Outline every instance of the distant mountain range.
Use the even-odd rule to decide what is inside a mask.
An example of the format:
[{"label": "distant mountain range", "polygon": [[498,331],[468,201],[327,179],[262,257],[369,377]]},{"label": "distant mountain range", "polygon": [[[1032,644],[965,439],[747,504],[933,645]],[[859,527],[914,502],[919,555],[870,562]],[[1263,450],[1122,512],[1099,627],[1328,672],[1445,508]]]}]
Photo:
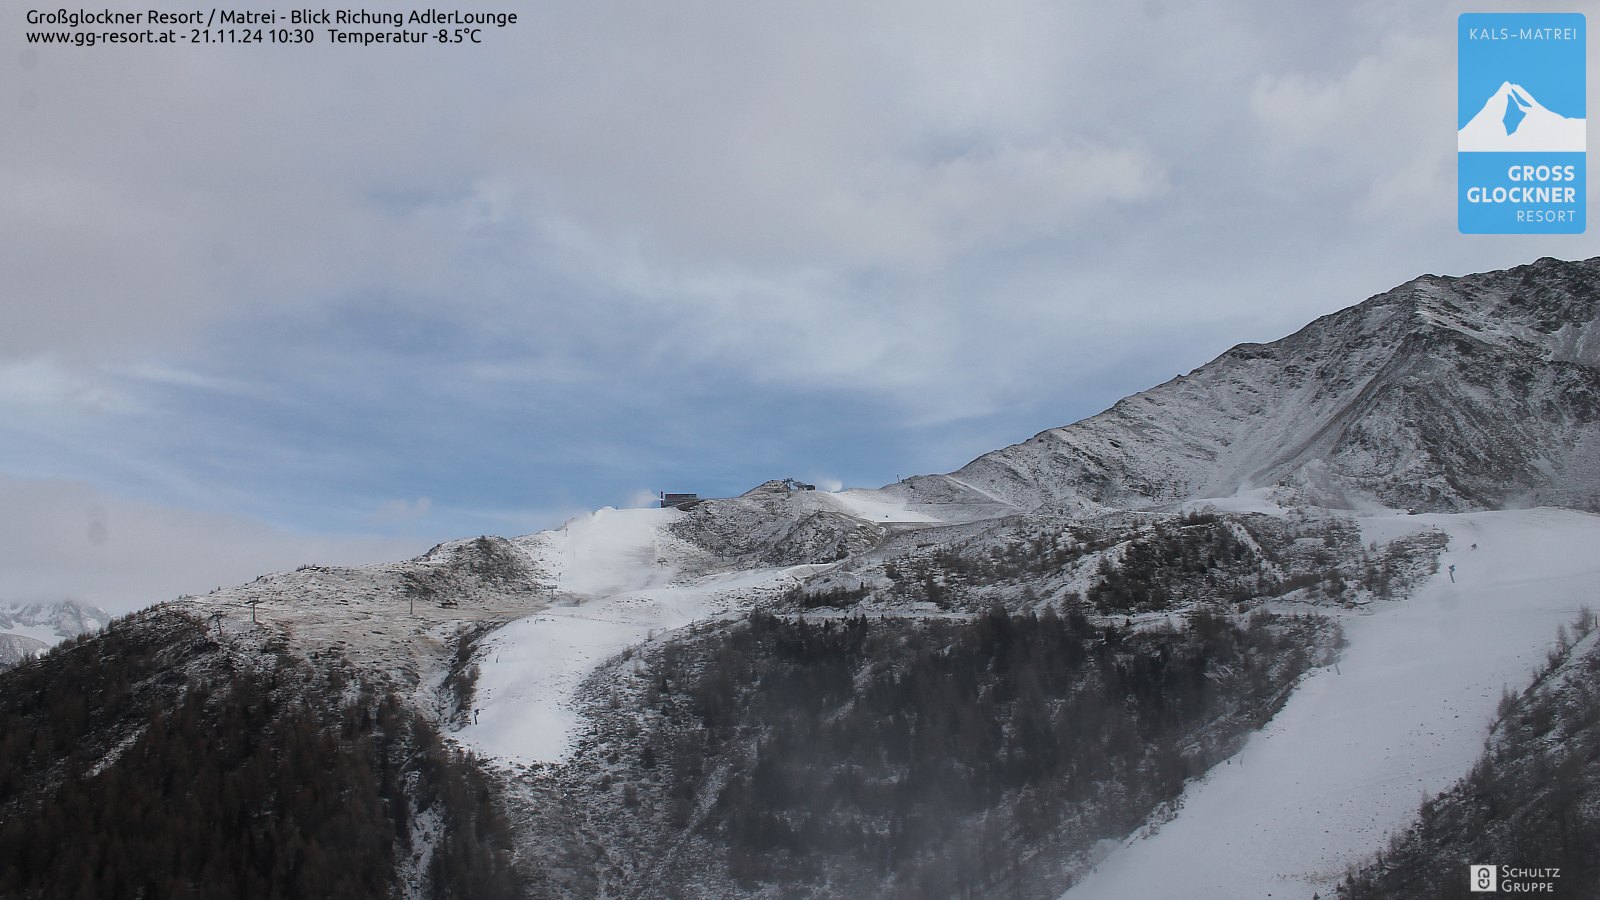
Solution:
[{"label": "distant mountain range", "polygon": [[91,605],[69,600],[52,602],[0,603],[0,669],[9,668],[63,640],[103,628],[112,618],[105,611]]}]

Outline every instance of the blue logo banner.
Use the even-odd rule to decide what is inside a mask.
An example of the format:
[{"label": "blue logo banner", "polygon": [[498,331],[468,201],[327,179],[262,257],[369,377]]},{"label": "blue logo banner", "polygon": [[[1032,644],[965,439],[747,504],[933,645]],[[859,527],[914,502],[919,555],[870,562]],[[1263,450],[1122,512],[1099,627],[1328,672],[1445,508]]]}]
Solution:
[{"label": "blue logo banner", "polygon": [[1461,233],[1496,234],[1584,233],[1586,205],[1586,19],[1576,13],[1467,13],[1458,19],[1458,226]]}]

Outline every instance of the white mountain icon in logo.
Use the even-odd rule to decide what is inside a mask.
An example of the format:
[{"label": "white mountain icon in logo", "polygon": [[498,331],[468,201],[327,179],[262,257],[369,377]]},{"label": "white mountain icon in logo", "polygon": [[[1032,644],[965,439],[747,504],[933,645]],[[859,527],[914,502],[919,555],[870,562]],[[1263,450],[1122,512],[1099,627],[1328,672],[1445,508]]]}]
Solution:
[{"label": "white mountain icon in logo", "polygon": [[1539,152],[1584,152],[1586,148],[1586,120],[1582,118],[1567,118],[1544,107],[1522,86],[1505,81],[1487,101],[1482,108],[1458,133],[1458,152],[1534,151]]}]

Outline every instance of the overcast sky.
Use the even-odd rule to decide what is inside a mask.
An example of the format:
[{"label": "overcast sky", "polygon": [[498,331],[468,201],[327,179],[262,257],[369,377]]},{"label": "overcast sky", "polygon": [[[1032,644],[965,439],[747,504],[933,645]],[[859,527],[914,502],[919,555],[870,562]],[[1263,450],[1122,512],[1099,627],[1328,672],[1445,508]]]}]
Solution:
[{"label": "overcast sky", "polygon": [[1455,224],[1456,16],[1468,6],[1433,1],[1360,3],[849,2],[512,0],[521,22],[468,47],[238,46],[27,48],[22,3],[0,10],[10,74],[0,87],[0,499],[0,599],[79,597],[119,610],[300,564],[406,557],[448,537],[533,531],[595,506],[639,504],[660,489],[732,494],[772,476],[872,487],[913,473],[951,470],[980,453],[1097,412],[1124,395],[1190,370],[1237,342],[1270,340],[1421,273],[1457,274],[1596,252],[1594,237],[1464,237]]}]

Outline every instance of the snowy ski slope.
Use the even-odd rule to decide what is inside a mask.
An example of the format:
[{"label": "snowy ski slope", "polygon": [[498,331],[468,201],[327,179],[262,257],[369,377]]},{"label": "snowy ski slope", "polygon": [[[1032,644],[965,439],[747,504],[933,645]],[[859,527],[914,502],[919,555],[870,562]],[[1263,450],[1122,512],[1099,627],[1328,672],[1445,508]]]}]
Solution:
[{"label": "snowy ski slope", "polygon": [[799,579],[828,567],[811,565],[695,574],[693,568],[701,554],[666,530],[680,512],[666,509],[605,509],[574,519],[558,530],[517,540],[553,578],[558,591],[556,604],[498,629],[483,644],[473,721],[455,737],[481,754],[518,765],[562,761],[570,754],[582,723],[573,700],[582,681],[606,659],[657,634],[707,618],[745,611],[754,596],[784,589]]},{"label": "snowy ski slope", "polygon": [[1467,773],[1480,752],[1504,685],[1520,690],[1553,641],[1558,624],[1571,621],[1579,605],[1598,605],[1600,585],[1600,517],[1573,511],[1538,508],[1453,515],[1381,515],[1362,518],[1365,539],[1384,542],[1420,528],[1438,527],[1451,536],[1438,573],[1409,600],[1385,604],[1368,615],[1352,615],[1343,621],[1350,643],[1337,669],[1323,669],[1306,678],[1277,716],[1235,758],[1188,786],[1176,818],[1119,846],[1062,900],[1162,898],[1328,897],[1348,866],[1362,862],[1383,846],[1389,834],[1410,824],[1424,796],[1436,793]]}]

